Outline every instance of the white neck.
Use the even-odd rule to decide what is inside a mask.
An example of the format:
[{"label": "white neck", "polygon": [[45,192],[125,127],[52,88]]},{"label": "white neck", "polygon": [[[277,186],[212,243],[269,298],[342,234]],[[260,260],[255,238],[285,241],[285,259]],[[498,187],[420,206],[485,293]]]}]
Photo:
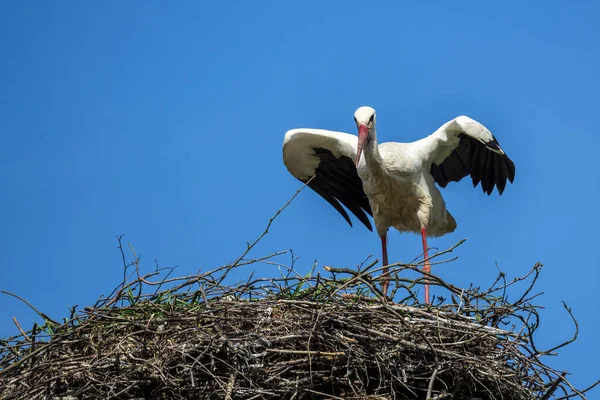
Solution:
[{"label": "white neck", "polygon": [[373,125],[372,132],[372,139],[368,139],[363,150],[364,155],[366,164],[370,172],[376,175],[384,171],[383,161],[378,148],[377,138],[375,128]]}]

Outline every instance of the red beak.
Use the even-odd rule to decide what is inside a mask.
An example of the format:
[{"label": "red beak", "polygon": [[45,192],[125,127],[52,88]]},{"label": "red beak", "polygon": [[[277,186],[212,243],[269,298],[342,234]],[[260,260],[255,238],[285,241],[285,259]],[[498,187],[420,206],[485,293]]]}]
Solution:
[{"label": "red beak", "polygon": [[357,150],[356,163],[357,167],[361,156],[361,155],[363,147],[366,141],[368,136],[369,130],[365,125],[361,124],[358,129],[358,143]]}]

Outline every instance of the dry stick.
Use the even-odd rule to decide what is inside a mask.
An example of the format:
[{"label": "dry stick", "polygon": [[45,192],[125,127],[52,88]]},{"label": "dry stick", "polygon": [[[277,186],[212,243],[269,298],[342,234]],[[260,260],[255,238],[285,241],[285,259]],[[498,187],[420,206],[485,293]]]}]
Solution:
[{"label": "dry stick", "polygon": [[421,264],[422,264],[435,258],[440,256],[451,252],[466,241],[468,239],[462,239],[450,248],[444,251],[436,253],[426,259],[425,259],[418,263]]},{"label": "dry stick", "polygon": [[[114,295],[114,297],[105,299],[106,301],[104,305],[103,303],[103,307],[110,307],[116,303],[121,297],[125,290],[140,282],[134,281],[123,286],[119,289],[118,289]],[[141,278],[144,283],[149,277],[159,274],[160,273],[156,271],[148,274]]]},{"label": "dry stick", "polygon": [[[314,179],[316,175],[313,175],[301,188],[297,190],[284,206],[279,209],[270,219],[265,229],[262,233],[252,244],[248,243],[245,251],[232,263],[218,268],[212,271],[210,271],[195,279],[190,278],[191,283],[197,282],[204,276],[210,276],[219,271],[224,271],[216,283],[219,284],[225,279],[229,271],[234,268],[240,266],[240,263],[244,258],[262,239],[268,232],[270,227],[274,221],[290,204],[301,191]],[[189,284],[189,281],[171,290],[175,291]]]},{"label": "dry stick", "polygon": [[13,321],[16,326],[25,339],[31,343],[32,341],[32,339],[30,339],[21,327],[16,318],[17,317],[13,317]]},{"label": "dry stick", "polygon": [[122,235],[117,235],[118,245],[121,254],[123,265],[123,283],[121,284],[125,285],[127,278],[127,274],[126,276],[128,266],[122,245],[121,241],[124,234],[120,234]]},{"label": "dry stick", "polygon": [[563,307],[566,309],[575,325],[575,332],[573,336],[570,340],[564,342],[548,350],[541,352],[538,356],[548,355],[548,354],[573,342],[577,339],[579,331],[579,328],[578,323],[573,314],[571,308],[567,306],[567,305],[563,300]]},{"label": "dry stick", "polygon": [[[467,240],[463,239],[451,247],[443,251],[434,254],[428,258],[417,263],[405,263],[399,262],[390,264],[386,266],[382,266],[375,269],[370,272],[374,273],[384,269],[386,267],[391,268],[396,267],[409,268],[419,272],[424,272],[419,270],[417,266],[422,264],[426,261],[429,261],[442,255],[452,252],[459,246]],[[438,265],[448,263],[453,261],[458,258],[456,257],[449,260],[439,261],[440,262],[431,263],[431,265]],[[380,260],[376,259],[367,269],[376,264]]]},{"label": "dry stick", "polygon": [[573,393],[569,395],[558,398],[555,400],[564,400],[581,395],[578,393],[584,394],[595,387],[599,384],[600,384],[600,379],[599,379],[591,385],[586,388],[582,390],[577,393]]},{"label": "dry stick", "polygon": [[225,397],[226,400],[232,400],[232,396],[233,388],[235,381],[237,373],[235,371],[230,374],[230,378],[227,385],[227,389]]},{"label": "dry stick", "polygon": [[321,351],[301,350],[296,350],[276,349],[266,349],[267,352],[286,354],[308,355],[311,356],[324,356],[331,357],[342,356],[346,354],[343,352],[325,352]]},{"label": "dry stick", "polygon": [[[409,265],[417,265],[424,264],[425,262],[444,254],[451,252],[457,247],[466,241],[468,239],[464,238],[466,239],[461,239],[460,241],[450,248],[444,251],[436,253],[426,259],[424,259],[418,262],[416,262],[420,257],[424,255],[424,253],[422,253],[418,256],[414,258],[411,262],[407,263]],[[433,248],[429,248],[429,250],[431,249]]]},{"label": "dry stick", "polygon": [[255,259],[252,259],[238,263],[238,266],[240,266],[257,263],[260,262],[264,262],[274,257],[285,254],[288,252],[286,251],[279,251],[269,255]]},{"label": "dry stick", "polygon": [[322,398],[325,399],[340,400],[344,400],[344,398],[339,397],[329,394],[325,393],[310,389],[305,389],[306,392],[308,392],[316,394],[320,396],[326,396]]},{"label": "dry stick", "polygon": [[26,361],[32,358],[36,355],[40,353],[44,350],[45,350],[47,346],[42,346],[40,345],[37,349],[24,356],[20,359],[19,360],[12,363],[7,367],[0,370],[0,377],[1,379],[3,375],[5,375],[12,370],[18,367]]},{"label": "dry stick", "polygon": [[[160,290],[161,289],[163,284],[167,281],[170,275],[174,272],[175,268],[176,267],[167,267],[159,269],[162,270],[167,269],[169,270],[164,279],[159,282],[157,287],[155,291],[152,296],[156,296],[156,295]],[[147,281],[143,280],[144,284],[154,285],[154,283],[148,283]],[[159,271],[158,266],[155,272]]]},{"label": "dry stick", "polygon": [[582,390],[581,389],[581,393],[584,393],[592,389],[599,384],[600,384],[600,379],[598,380],[588,387]]},{"label": "dry stick", "polygon": [[27,301],[21,297],[13,293],[3,290],[0,292],[14,297],[20,300],[28,306],[46,321],[50,322],[55,325],[60,325],[60,324],[49,317],[45,314],[39,311],[31,304]]},{"label": "dry stick", "polygon": [[[417,280],[401,279],[399,280],[403,282],[416,282],[427,279],[433,279],[437,282],[429,282],[432,284],[444,287],[452,292],[459,292],[458,288],[448,284],[436,275],[423,271],[415,265],[402,263],[400,262],[387,265],[371,270],[369,269],[379,261],[377,259],[359,273],[359,271],[347,268],[338,268],[326,266],[325,269],[332,272],[346,273],[357,276],[359,275],[365,275],[368,271],[370,276],[371,275],[386,268],[402,267],[396,271],[399,271],[406,268],[420,273],[425,276]],[[429,261],[440,256],[451,252],[467,240],[466,239],[462,239],[454,245],[446,250],[437,253],[431,256],[422,262]],[[446,260],[438,263],[446,263],[454,260]],[[390,270],[390,274],[395,271]]]},{"label": "dry stick", "polygon": [[[487,295],[494,292],[499,290],[503,290],[516,283],[522,281],[526,280],[532,273],[537,272],[535,271],[543,265],[538,262],[526,273],[526,274],[520,277],[515,277],[512,281],[497,288],[492,287],[495,283],[485,292],[482,292],[482,295]],[[518,301],[513,304],[517,304],[521,301]]]},{"label": "dry stick", "polygon": [[[436,368],[434,370],[430,378],[429,382],[426,396],[426,400],[428,400],[432,397],[433,385],[436,377],[440,369],[440,366],[436,365]],[[437,355],[436,357],[436,363],[437,364]]]},{"label": "dry stick", "polygon": [[[312,287],[314,287],[313,283],[309,281],[311,280],[310,279],[303,276],[294,270],[293,268],[283,264],[266,261],[260,261],[263,263],[269,265],[273,265],[288,270],[286,281],[297,281],[297,285],[301,284],[306,283]],[[292,274],[296,275],[294,276],[296,277],[290,277],[288,276]]]},{"label": "dry stick", "polygon": [[564,381],[566,384],[571,390],[574,394],[578,395],[582,398],[584,399],[586,398],[581,391],[577,390],[569,381],[565,380]]},{"label": "dry stick", "polygon": [[[139,270],[139,259],[131,243],[127,243],[134,257],[134,261],[133,262],[135,266],[135,272],[137,276],[137,282],[141,282],[141,278]],[[138,288],[138,293],[136,297],[136,301],[139,301],[139,299],[142,293],[142,287],[144,287],[140,284]]]},{"label": "dry stick", "polygon": [[261,235],[251,244],[247,244],[247,248],[238,258],[235,262],[230,265],[233,267],[237,266],[238,264],[263,237],[267,234],[269,229],[273,222],[279,215],[282,211],[286,209],[289,205],[302,190],[314,179],[316,175],[313,175],[310,179],[306,181],[302,187],[295,192],[295,193],[282,208],[281,208],[270,218],[268,223],[265,229]]},{"label": "dry stick", "polygon": [[[440,286],[445,288],[452,293],[459,294],[461,290],[453,285],[446,282],[438,276],[429,272],[424,271],[415,266],[405,265],[399,270],[406,269],[412,270],[419,273],[423,275],[423,276],[414,280],[406,279],[399,279],[399,281],[416,283],[420,283],[421,281],[428,280],[429,285]],[[396,272],[394,270],[390,272]]]},{"label": "dry stick", "polygon": [[[390,274],[401,271],[405,269],[409,269],[424,275],[419,279],[397,278],[395,280],[396,282],[413,283],[419,283],[424,280],[429,279],[431,285],[444,287],[452,293],[461,293],[462,290],[460,290],[454,286],[445,282],[441,278],[434,274],[423,271],[416,266],[398,263],[389,265],[390,270]],[[370,275],[382,269],[383,267],[378,268],[368,272],[364,270],[358,274],[358,271],[347,268],[336,268],[327,266],[323,268],[329,272],[340,273],[346,273],[352,275],[356,278],[360,276]],[[401,266],[401,268],[392,269],[397,266]]]},{"label": "dry stick", "polygon": [[[537,281],[537,280],[539,276],[541,267],[543,266],[541,263],[537,262],[534,266],[531,272],[535,271],[535,274],[533,279],[530,285],[526,290],[521,297],[515,304],[518,304],[522,302],[532,289]],[[529,275],[525,275],[527,276],[522,279],[526,279]],[[513,281],[515,282],[518,280],[516,279]]]},{"label": "dry stick", "polygon": [[546,400],[550,398],[550,397],[558,387],[562,380],[563,380],[567,373],[567,371],[564,371],[555,381],[549,389],[540,400]]}]

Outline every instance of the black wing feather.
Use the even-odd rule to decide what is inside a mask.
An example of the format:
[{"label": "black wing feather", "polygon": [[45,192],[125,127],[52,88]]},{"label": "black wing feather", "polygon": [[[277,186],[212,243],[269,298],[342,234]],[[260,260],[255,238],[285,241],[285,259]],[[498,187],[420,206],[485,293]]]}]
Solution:
[{"label": "black wing feather", "polygon": [[430,172],[432,176],[434,176],[435,181],[443,188],[449,183],[449,181],[442,168],[442,167],[434,163],[431,166]]},{"label": "black wing feather", "polygon": [[502,194],[505,188],[506,184],[507,177],[505,167],[504,160],[500,157],[495,157],[495,179],[498,192]]},{"label": "black wing feather", "polygon": [[490,182],[487,178],[487,174],[486,167],[488,162],[488,158],[492,156],[484,149],[481,150],[482,154],[480,164],[478,167],[481,180],[480,184],[482,189],[484,193],[487,193]]},{"label": "black wing feather", "polygon": [[487,189],[484,191],[489,195],[491,194],[494,188],[494,185],[498,183],[495,179],[495,156],[498,154],[491,152],[487,152],[487,157],[485,169],[485,176]]},{"label": "black wing feather", "polygon": [[[353,160],[348,157],[343,156],[336,158],[332,152],[323,148],[313,148],[315,154],[320,160],[319,164],[315,171],[315,178],[307,185],[332,205],[344,218],[352,227],[352,224],[348,214],[341,205],[343,205],[357,217],[368,229],[372,231],[372,226],[367,216],[367,214],[372,216],[372,211],[367,197],[362,186],[362,181],[359,177]],[[308,179],[300,181],[306,182]]]},{"label": "black wing feather", "polygon": [[512,183],[513,183],[515,175],[515,166],[512,160],[507,157],[504,159],[507,170],[507,174],[508,180]]},{"label": "black wing feather", "polygon": [[479,165],[481,162],[482,156],[482,152],[476,151],[476,144],[475,144],[471,146],[471,148],[473,152],[473,159],[472,163],[471,174],[473,184],[473,188],[477,186],[481,180]]},{"label": "black wing feather", "polygon": [[[315,185],[314,180],[310,182],[307,185],[322,197],[338,211],[352,227],[352,224],[349,216],[347,213],[337,200],[333,196],[323,189],[318,185]],[[305,183],[307,181],[299,179]]]},{"label": "black wing feather", "polygon": [[505,154],[499,154],[491,150],[501,151],[501,148],[496,138],[485,144],[463,133],[459,133],[459,144],[449,156],[439,165],[433,163],[429,171],[438,185],[443,188],[450,182],[457,182],[470,174],[474,187],[481,183],[482,190],[490,196],[495,186],[501,195],[506,187],[506,181],[514,182],[515,168],[513,161]]}]

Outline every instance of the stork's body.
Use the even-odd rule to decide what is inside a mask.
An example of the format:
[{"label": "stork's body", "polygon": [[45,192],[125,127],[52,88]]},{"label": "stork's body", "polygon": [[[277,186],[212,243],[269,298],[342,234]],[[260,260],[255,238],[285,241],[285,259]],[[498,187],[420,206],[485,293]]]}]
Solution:
[{"label": "stork's body", "polygon": [[401,232],[415,232],[420,233],[423,227],[427,227],[427,236],[436,237],[453,231],[456,227],[456,223],[446,208],[445,203],[431,175],[424,173],[423,161],[416,157],[411,157],[411,146],[400,143],[384,143],[379,146],[375,143],[364,148],[364,158],[359,163],[357,171],[362,183],[364,192],[368,198],[372,211],[376,229],[380,237],[384,236],[390,226]]},{"label": "stork's body", "polygon": [[[331,204],[351,224],[350,218],[340,203],[350,210],[367,228],[372,229],[366,213],[372,216],[382,243],[382,261],[384,266],[388,266],[387,247],[387,232],[390,226],[402,232],[416,232],[421,234],[425,259],[427,259],[427,237],[436,237],[454,231],[457,223],[447,210],[441,194],[435,183],[444,188],[450,181],[458,181],[470,174],[475,187],[480,181],[484,191],[490,195],[495,185],[501,195],[508,180],[513,182],[515,170],[514,165],[501,148],[489,130],[479,123],[467,117],[461,116],[449,121],[432,134],[421,140],[409,143],[390,142],[378,144],[376,134],[375,110],[369,107],[362,107],[355,111],[355,120],[358,130],[358,137],[346,133],[315,129],[294,129],[286,133],[283,149],[284,162],[292,175],[305,182],[315,175],[309,186]],[[387,293],[387,269],[384,268],[383,292]],[[425,286],[425,301],[429,303],[429,286]],[[430,266],[427,260],[423,270],[429,272]]]}]

